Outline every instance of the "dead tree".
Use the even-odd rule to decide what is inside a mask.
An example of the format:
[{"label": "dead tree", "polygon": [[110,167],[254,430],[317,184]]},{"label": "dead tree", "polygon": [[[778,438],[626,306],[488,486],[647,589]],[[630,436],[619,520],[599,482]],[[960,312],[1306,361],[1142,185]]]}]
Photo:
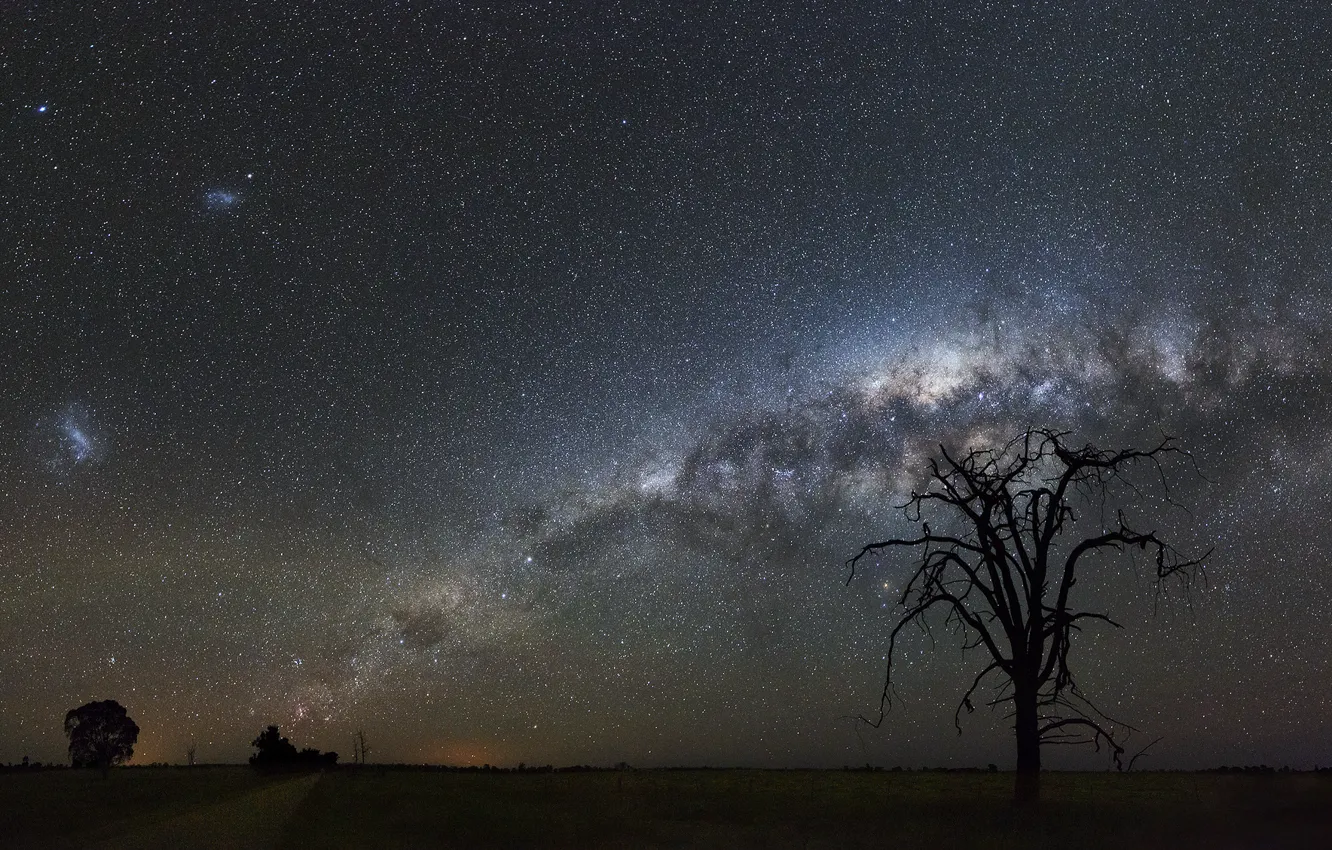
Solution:
[{"label": "dead tree", "polygon": [[353,737],[354,751],[353,762],[358,765],[366,765],[369,751],[365,734],[362,728],[358,728],[355,732]]},{"label": "dead tree", "polygon": [[974,449],[957,459],[940,445],[940,456],[930,461],[928,485],[902,505],[909,521],[921,524],[919,536],[871,543],[849,560],[848,584],[863,558],[899,547],[916,550],[920,563],[899,599],[905,611],[890,633],[888,661],[877,721],[861,720],[878,727],[891,704],[893,654],[901,631],[912,623],[929,630],[932,611],[943,609],[945,625],[962,634],[964,650],[982,649],[989,658],[960,699],[953,721],[961,734],[961,711],[974,712],[972,697],[987,679],[997,679],[997,695],[988,705],[1008,707],[1014,726],[1017,750],[1015,797],[1020,804],[1039,800],[1041,745],[1047,743],[1107,745],[1118,769],[1124,769],[1122,736],[1133,728],[1110,719],[1081,693],[1068,663],[1073,634],[1090,621],[1121,628],[1107,613],[1079,609],[1072,599],[1077,573],[1094,554],[1141,550],[1152,556],[1158,590],[1167,579],[1180,581],[1185,594],[1210,553],[1188,560],[1153,531],[1140,531],[1129,523],[1121,509],[1107,516],[1107,501],[1133,485],[1126,474],[1135,467],[1148,467],[1158,480],[1167,504],[1171,498],[1163,462],[1169,456],[1189,457],[1167,437],[1153,448],[1112,451],[1068,445],[1066,432],[1032,428],[1000,449]]}]

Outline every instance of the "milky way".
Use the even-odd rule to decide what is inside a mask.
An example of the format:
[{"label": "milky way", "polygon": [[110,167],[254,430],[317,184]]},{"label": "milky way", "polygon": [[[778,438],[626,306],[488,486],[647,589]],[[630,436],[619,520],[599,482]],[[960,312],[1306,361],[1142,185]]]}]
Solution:
[{"label": "milky way", "polygon": [[[876,709],[887,639],[910,560],[882,558],[846,586],[845,560],[865,543],[906,529],[900,505],[939,445],[980,446],[1040,424],[1113,448],[1176,436],[1195,458],[1169,467],[1170,500],[1148,479],[1124,509],[1191,551],[1216,550],[1192,596],[1158,592],[1127,560],[1089,570],[1077,590],[1129,628],[1081,634],[1072,662],[1090,696],[1153,740],[1156,766],[1332,763],[1323,728],[1329,692],[1328,523],[1332,78],[1323,13],[1219,3],[1209,15],[1140,2],[1017,15],[996,4],[903,3],[880,15],[850,6],[652,4],[590,10],[431,4],[312,20],[238,7],[230,14],[27,11],[2,46],[16,68],[4,202],[6,306],[0,549],[0,761],[61,757],[63,711],[90,699],[118,698],[143,729],[137,759],[179,761],[193,738],[203,760],[242,760],[261,726],[279,722],[301,744],[347,751],[352,730],[364,727],[376,759],[459,763],[1012,764],[1003,718],[981,710],[953,732],[954,702],[977,668],[950,639],[906,641],[894,710],[878,732],[852,719]],[[1101,755],[1058,752],[1054,765],[1101,766]]]}]

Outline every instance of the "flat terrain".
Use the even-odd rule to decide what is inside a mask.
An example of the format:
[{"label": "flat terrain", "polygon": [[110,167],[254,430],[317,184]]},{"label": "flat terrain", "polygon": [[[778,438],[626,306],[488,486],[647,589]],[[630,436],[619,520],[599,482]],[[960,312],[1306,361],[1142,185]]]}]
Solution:
[{"label": "flat terrain", "polygon": [[264,778],[243,767],[117,769],[106,780],[89,771],[31,771],[0,774],[0,833],[5,847],[224,847],[247,848],[468,847],[676,847],[1112,848],[1139,847],[1276,848],[1332,847],[1332,777],[1305,774],[1251,775],[1177,774],[1046,774],[1040,813],[1015,813],[1010,804],[1011,776],[1002,774],[809,771],[640,771],[546,774],[454,773],[376,768]]}]

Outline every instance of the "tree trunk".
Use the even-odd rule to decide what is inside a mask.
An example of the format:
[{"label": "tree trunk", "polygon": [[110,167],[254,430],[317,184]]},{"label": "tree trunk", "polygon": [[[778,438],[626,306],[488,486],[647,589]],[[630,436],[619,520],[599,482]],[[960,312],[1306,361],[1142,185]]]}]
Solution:
[{"label": "tree trunk", "polygon": [[1038,730],[1037,694],[1036,688],[1015,683],[1014,693],[1015,721],[1015,732],[1017,748],[1017,761],[1015,785],[1015,803],[1020,806],[1033,806],[1040,800],[1040,773],[1041,767],[1040,738]]}]

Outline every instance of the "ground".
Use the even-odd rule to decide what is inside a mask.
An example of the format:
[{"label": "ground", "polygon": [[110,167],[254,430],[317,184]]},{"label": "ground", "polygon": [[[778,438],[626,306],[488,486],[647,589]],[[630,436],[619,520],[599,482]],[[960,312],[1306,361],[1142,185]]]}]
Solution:
[{"label": "ground", "polygon": [[1049,773],[1044,778],[1045,799],[1038,815],[1015,812],[1010,804],[1011,775],[974,773],[801,771],[637,771],[547,774],[456,773],[373,768],[266,778],[244,767],[116,769],[105,780],[93,771],[16,771],[0,774],[0,831],[9,847],[198,847],[269,848],[437,847],[720,847],[1069,848],[1127,847],[1300,848],[1327,846],[1332,832],[1332,777],[1297,774],[1246,776],[1178,773],[1100,774]]}]

